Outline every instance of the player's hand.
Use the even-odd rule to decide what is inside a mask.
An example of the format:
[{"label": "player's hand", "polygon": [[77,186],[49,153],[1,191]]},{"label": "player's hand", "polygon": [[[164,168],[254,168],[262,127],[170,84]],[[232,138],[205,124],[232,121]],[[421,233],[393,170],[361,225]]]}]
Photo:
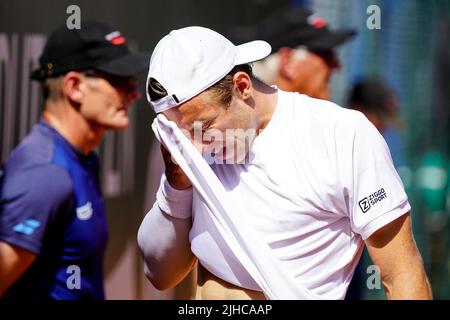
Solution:
[{"label": "player's hand", "polygon": [[190,181],[181,168],[181,167],[173,162],[170,152],[161,144],[161,150],[165,165],[165,173],[168,181],[173,188],[181,190],[186,189],[191,187],[192,185]]}]

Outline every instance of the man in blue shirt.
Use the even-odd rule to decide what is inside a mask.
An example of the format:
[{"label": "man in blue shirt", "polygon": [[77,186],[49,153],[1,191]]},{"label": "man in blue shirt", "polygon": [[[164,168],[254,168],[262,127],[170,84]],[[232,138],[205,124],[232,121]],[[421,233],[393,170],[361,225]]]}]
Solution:
[{"label": "man in blue shirt", "polygon": [[93,149],[99,144],[106,130],[117,130],[126,128],[129,121],[127,114],[133,100],[139,98],[134,75],[147,67],[147,56],[130,52],[125,39],[120,32],[104,24],[92,21],[85,21],[80,29],[70,30],[64,25],[54,31],[50,36],[40,59],[40,68],[32,73],[32,78],[42,82],[45,101],[42,117],[29,134],[13,151],[4,165],[0,188],[0,297],[7,299],[41,300],[46,299],[104,299],[103,278],[103,261],[108,235],[104,205],[98,180],[98,161]]}]

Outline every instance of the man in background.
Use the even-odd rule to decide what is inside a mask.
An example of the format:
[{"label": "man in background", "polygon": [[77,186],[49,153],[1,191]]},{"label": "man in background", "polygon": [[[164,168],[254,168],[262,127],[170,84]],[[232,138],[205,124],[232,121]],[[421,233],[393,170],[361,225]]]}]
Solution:
[{"label": "man in background", "polygon": [[255,39],[266,40],[272,47],[273,53],[261,61],[255,62],[254,69],[254,74],[266,83],[275,85],[283,90],[302,93],[314,98],[329,100],[330,96],[329,82],[333,73],[340,68],[340,63],[336,53],[336,48],[352,38],[356,32],[352,30],[331,31],[328,27],[326,21],[317,14],[305,8],[299,7],[286,7],[267,17],[257,28]]},{"label": "man in background", "polygon": [[29,134],[13,151],[5,163],[0,192],[0,297],[7,299],[34,300],[63,299],[104,299],[103,276],[103,261],[108,235],[104,204],[98,180],[98,163],[94,148],[98,146],[107,130],[120,130],[126,128],[129,122],[127,114],[132,102],[140,96],[136,87],[135,75],[147,66],[147,58],[143,55],[131,53],[124,37],[118,30],[102,23],[85,21],[80,29],[70,30],[64,25],[58,28],[50,35],[40,60],[40,68],[32,73],[32,79],[42,82],[44,98],[44,109],[42,117]]}]

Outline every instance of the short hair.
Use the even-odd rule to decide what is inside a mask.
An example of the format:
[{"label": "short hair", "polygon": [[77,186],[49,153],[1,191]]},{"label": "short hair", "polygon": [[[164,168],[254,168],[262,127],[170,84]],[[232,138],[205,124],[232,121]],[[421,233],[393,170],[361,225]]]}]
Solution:
[{"label": "short hair", "polygon": [[255,62],[253,70],[255,76],[259,79],[268,84],[273,84],[276,80],[279,70],[279,60],[280,60],[278,52],[274,52],[265,58],[261,60]]},{"label": "short hair", "polygon": [[[276,51],[263,59],[255,62],[253,70],[255,77],[270,85],[276,83],[280,68],[280,55],[278,51]],[[298,59],[304,60],[308,55],[309,49],[305,46],[299,46],[297,47],[291,48]]]},{"label": "short hair", "polygon": [[64,75],[61,76],[48,78],[42,83],[42,88],[43,96],[44,100],[49,100],[56,101],[62,98],[63,97],[63,93],[62,82]]},{"label": "short hair", "polygon": [[231,102],[233,95],[233,76],[238,72],[244,72],[248,74],[251,78],[255,78],[254,77],[251,64],[241,64],[243,65],[238,65],[233,68],[229,73],[220,80],[206,90],[211,92],[218,97],[219,101],[225,106],[229,106]]}]

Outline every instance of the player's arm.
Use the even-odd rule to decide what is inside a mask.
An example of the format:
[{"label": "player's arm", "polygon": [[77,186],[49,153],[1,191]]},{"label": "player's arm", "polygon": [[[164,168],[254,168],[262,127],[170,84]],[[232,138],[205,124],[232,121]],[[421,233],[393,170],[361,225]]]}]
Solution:
[{"label": "player's arm", "polygon": [[184,219],[176,218],[168,215],[161,210],[156,202],[152,209],[146,215],[138,231],[138,244],[142,255],[144,259],[144,270],[145,274],[152,284],[159,290],[165,290],[175,286],[184,279],[194,266],[197,258],[191,253],[189,238],[189,232],[191,228],[191,218]]},{"label": "player's arm", "polygon": [[14,246],[0,240],[0,299],[6,291],[31,265],[35,259],[36,255],[30,251]]},{"label": "player's arm", "polygon": [[144,268],[146,276],[157,289],[165,290],[175,286],[186,277],[195,265],[196,258],[192,253],[190,247],[189,234],[192,224],[191,214],[192,198],[192,188],[189,181],[179,166],[175,165],[171,160],[171,156],[163,146],[161,150],[164,158],[166,169],[157,194],[157,200],[152,208],[145,217],[138,231],[138,244],[144,260]]},{"label": "player's arm", "polygon": [[411,208],[403,184],[394,167],[388,146],[379,132],[361,113],[354,111],[348,111],[348,116],[338,125],[337,129],[347,143],[341,143],[342,157],[340,163],[345,193],[349,210],[349,216],[352,230],[360,235],[365,242],[374,264],[380,268],[381,277],[389,299],[404,299],[408,298],[421,299],[431,298],[431,292],[424,269],[423,262],[414,240],[412,232],[410,214]]},{"label": "player's arm", "polygon": [[375,232],[365,241],[371,258],[374,264],[380,268],[381,277],[385,290],[388,299],[432,299],[432,294],[431,289],[425,272],[423,262],[417,247],[412,233],[410,213],[408,212]]}]

